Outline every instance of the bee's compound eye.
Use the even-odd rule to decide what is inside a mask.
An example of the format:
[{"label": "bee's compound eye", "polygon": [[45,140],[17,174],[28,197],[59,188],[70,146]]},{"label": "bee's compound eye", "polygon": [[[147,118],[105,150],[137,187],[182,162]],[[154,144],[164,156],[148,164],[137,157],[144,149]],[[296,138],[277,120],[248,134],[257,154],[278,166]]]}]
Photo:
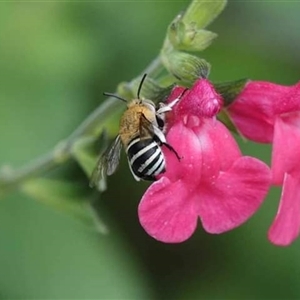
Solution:
[{"label": "bee's compound eye", "polygon": [[163,128],[165,124],[164,119],[161,117],[157,115],[156,117],[157,123],[159,128]]}]

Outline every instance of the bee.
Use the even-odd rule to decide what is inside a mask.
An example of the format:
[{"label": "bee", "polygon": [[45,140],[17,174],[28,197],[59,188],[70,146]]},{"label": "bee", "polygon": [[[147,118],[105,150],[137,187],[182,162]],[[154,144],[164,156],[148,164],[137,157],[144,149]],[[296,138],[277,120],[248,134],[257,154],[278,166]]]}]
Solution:
[{"label": "bee", "polygon": [[122,145],[124,146],[127,155],[129,167],[133,176],[137,181],[144,180],[148,180],[152,181],[156,180],[156,176],[164,172],[166,165],[165,158],[161,146],[165,146],[176,155],[177,159],[180,160],[179,155],[171,145],[167,143],[165,135],[165,113],[171,111],[173,106],[180,100],[184,92],[179,97],[168,104],[160,102],[157,107],[152,100],[140,99],[140,93],[142,86],[147,74],[144,74],[137,91],[137,98],[128,102],[124,99],[116,95],[108,93],[104,93],[104,95],[116,98],[127,103],[127,109],[123,114],[120,120],[119,133],[110,147],[101,155],[95,168],[92,174],[90,185],[92,187],[99,184],[100,180],[106,175],[112,175],[116,170],[119,163]]}]

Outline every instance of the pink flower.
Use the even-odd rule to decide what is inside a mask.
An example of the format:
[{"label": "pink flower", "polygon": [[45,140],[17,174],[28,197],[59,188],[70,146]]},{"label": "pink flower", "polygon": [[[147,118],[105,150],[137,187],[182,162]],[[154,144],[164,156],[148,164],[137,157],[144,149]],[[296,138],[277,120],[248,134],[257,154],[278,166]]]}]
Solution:
[{"label": "pink flower", "polygon": [[[244,223],[259,207],[268,191],[270,183],[270,172],[268,167],[262,162],[252,157],[242,156],[237,144],[225,126],[214,117],[220,109],[223,101],[206,79],[199,79],[191,89],[185,93],[181,100],[173,109],[168,122],[167,142],[175,149],[181,158],[179,161],[172,152],[165,148],[163,149],[167,163],[166,172],[148,188],[141,201],[138,210],[140,223],[149,235],[162,242],[171,243],[183,242],[191,236],[195,230],[199,219],[207,232],[217,234],[230,230]],[[183,87],[176,87],[167,101],[175,100],[183,91]]]},{"label": "pink flower", "polygon": [[254,141],[269,143],[273,143],[272,156],[272,184],[283,186],[280,203],[276,217],[271,226],[268,233],[269,240],[273,243],[279,245],[288,245],[299,235],[300,227],[300,170],[299,166],[300,156],[300,83],[293,86],[282,86],[267,82],[250,82],[232,105],[228,109],[231,116],[239,131],[246,137]]}]

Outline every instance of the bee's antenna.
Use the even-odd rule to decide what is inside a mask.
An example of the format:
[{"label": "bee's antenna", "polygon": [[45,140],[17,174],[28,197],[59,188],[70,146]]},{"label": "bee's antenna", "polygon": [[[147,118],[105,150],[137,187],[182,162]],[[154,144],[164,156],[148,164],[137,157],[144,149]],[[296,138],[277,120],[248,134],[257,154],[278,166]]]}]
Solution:
[{"label": "bee's antenna", "polygon": [[142,78],[138,88],[137,94],[137,98],[140,99],[140,92],[144,81],[147,75],[146,73],[145,73]]},{"label": "bee's antenna", "polygon": [[110,97],[113,97],[127,103],[127,100],[115,94],[108,93],[104,92],[103,95]]}]

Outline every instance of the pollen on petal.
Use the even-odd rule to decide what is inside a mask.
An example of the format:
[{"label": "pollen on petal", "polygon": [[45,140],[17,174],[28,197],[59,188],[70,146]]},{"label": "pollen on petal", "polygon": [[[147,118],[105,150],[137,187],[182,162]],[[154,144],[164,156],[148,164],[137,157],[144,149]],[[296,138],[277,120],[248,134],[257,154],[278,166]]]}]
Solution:
[{"label": "pollen on petal", "polygon": [[269,230],[268,235],[269,240],[273,243],[280,246],[288,246],[298,237],[300,229],[300,172],[295,176],[289,174],[285,174],[282,193],[279,206],[276,217]]}]

